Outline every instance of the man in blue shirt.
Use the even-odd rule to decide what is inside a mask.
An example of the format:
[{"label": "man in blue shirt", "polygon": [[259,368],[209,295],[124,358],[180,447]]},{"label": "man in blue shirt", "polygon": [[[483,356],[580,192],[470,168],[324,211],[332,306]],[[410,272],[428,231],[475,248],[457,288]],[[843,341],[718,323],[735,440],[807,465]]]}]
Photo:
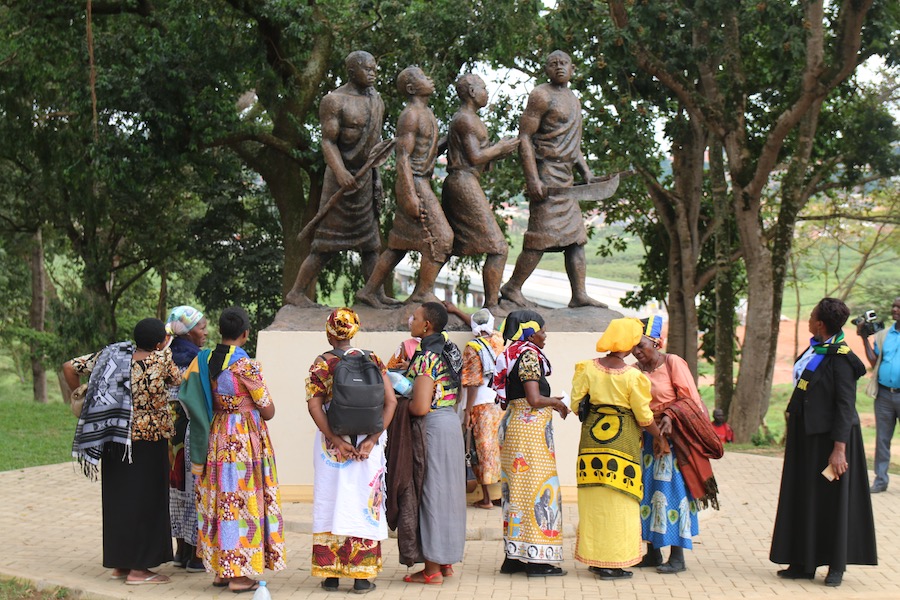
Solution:
[{"label": "man in blue shirt", "polygon": [[[890,447],[896,423],[900,415],[900,296],[894,300],[891,310],[891,315],[895,322],[893,326],[875,334],[875,343],[870,345],[869,336],[862,336],[868,362],[874,367],[873,377],[878,386],[874,391],[874,409],[876,420],[875,480],[870,490],[872,494],[884,492],[888,485],[888,469],[890,462]],[[860,325],[856,332],[861,335]]]}]

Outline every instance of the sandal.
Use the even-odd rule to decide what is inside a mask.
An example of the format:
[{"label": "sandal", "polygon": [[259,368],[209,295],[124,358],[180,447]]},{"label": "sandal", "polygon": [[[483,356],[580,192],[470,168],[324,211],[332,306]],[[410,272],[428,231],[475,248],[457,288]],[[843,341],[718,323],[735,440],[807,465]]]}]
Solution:
[{"label": "sandal", "polygon": [[440,565],[440,570],[443,577],[450,577],[454,575],[453,565],[449,564]]},{"label": "sandal", "polygon": [[492,502],[484,503],[480,502],[476,502],[472,504],[473,507],[486,510],[491,510],[494,508],[494,504]]},{"label": "sandal", "polygon": [[[443,582],[443,576],[440,571],[436,572],[429,576],[423,570],[406,576],[402,579],[407,583],[419,583],[431,585],[441,585]],[[422,579],[415,579],[413,578],[421,574]],[[434,582],[434,579],[440,577],[440,579]]]},{"label": "sandal", "polygon": [[213,579],[212,586],[214,587],[221,588],[228,587],[228,580],[217,577]]},{"label": "sandal", "polygon": [[167,576],[155,573],[143,579],[130,580],[126,578],[125,583],[127,585],[136,585],[159,584],[167,584],[172,582]]},{"label": "sandal", "polygon": [[248,587],[244,588],[237,588],[237,589],[229,587],[230,591],[236,594],[254,592],[260,587],[258,582],[254,582],[254,584]]}]

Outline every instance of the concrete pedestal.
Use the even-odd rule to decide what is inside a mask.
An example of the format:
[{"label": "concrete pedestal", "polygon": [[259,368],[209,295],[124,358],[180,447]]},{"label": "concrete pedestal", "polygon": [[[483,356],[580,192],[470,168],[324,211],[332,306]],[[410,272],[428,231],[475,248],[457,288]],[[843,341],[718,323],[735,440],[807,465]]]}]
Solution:
[{"label": "concrete pedestal", "polygon": [[[259,333],[257,355],[276,406],[276,416],[268,423],[275,450],[279,481],[285,501],[297,501],[311,498],[311,488],[313,480],[312,449],[316,428],[307,410],[305,384],[309,368],[317,356],[329,348],[324,331],[324,321],[330,311],[313,309],[311,313],[321,325],[318,331],[293,331],[268,329]],[[585,310],[584,319],[574,318],[574,324],[583,323],[582,332],[556,331],[551,324],[560,320],[551,318],[550,310],[540,310],[546,319],[548,336],[544,351],[552,364],[552,372],[548,379],[554,396],[570,391],[575,362],[597,356],[595,345],[601,334],[595,330],[599,325],[601,332],[617,313],[595,309],[560,309],[577,313]],[[575,465],[580,434],[580,423],[573,413],[565,421],[555,414],[554,419],[555,440],[560,483],[564,486],[575,486]],[[378,319],[366,319],[360,311],[363,328],[354,338],[354,345],[372,351],[385,362],[408,336],[406,331],[376,331],[366,330],[369,323],[377,327]],[[472,337],[470,332],[452,331],[449,337],[461,348]]]}]

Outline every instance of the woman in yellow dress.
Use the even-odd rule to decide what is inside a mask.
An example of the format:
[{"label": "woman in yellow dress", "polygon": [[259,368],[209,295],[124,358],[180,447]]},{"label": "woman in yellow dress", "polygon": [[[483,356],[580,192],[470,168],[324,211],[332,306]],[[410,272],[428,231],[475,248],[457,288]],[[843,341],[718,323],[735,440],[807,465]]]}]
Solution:
[{"label": "woman in yellow dress", "polygon": [[590,571],[605,581],[632,577],[632,572],[622,568],[640,563],[643,554],[640,508],[643,490],[641,471],[641,428],[654,435],[657,455],[669,453],[668,444],[656,425],[650,407],[650,381],[637,369],[624,363],[624,359],[640,341],[642,329],[640,322],[635,319],[616,319],[611,322],[596,346],[597,352],[609,352],[606,356],[576,363],[572,386],[572,410],[579,412],[582,428],[576,471],[579,519],[575,559],[588,565]]}]

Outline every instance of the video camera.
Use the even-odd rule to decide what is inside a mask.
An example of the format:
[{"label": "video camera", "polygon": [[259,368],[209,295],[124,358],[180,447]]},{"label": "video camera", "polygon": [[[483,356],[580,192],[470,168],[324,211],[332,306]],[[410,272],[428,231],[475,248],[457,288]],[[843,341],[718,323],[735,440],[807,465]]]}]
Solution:
[{"label": "video camera", "polygon": [[873,310],[869,310],[852,320],[853,324],[856,325],[861,336],[866,337],[871,336],[885,328],[885,325],[883,321],[878,321],[877,313]]}]

